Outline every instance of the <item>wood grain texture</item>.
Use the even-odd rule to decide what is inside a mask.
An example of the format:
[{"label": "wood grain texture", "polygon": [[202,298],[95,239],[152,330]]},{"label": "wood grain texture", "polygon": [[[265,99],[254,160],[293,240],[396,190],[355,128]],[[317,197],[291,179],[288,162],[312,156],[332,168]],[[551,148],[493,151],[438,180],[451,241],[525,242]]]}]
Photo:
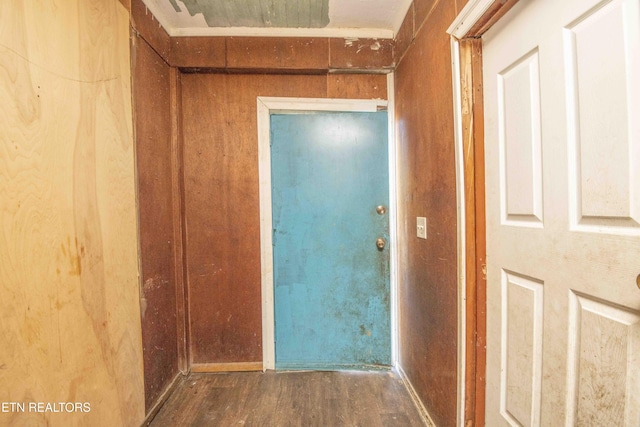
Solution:
[{"label": "wood grain texture", "polygon": [[129,52],[129,15],[122,3],[110,0],[82,0],[43,4],[38,2],[3,2],[0,6],[0,134],[0,299],[0,402],[90,402],[90,413],[0,413],[0,425],[102,426],[138,425],[144,417],[143,369],[138,292],[138,254]]},{"label": "wood grain texture", "polygon": [[177,67],[200,67],[214,69],[226,69],[226,37],[171,37],[171,52],[169,61],[172,66]]},{"label": "wood grain texture", "polygon": [[435,5],[441,2],[446,3],[453,3],[455,6],[455,0],[415,0],[413,1],[415,12],[414,37],[424,24],[427,19],[432,12],[435,7]]},{"label": "wood grain texture", "polygon": [[[196,363],[262,362],[262,339],[259,222],[258,150],[256,96],[326,97],[328,93],[328,76],[307,75],[182,74],[182,109],[184,152],[184,179],[186,240],[185,245],[188,283],[191,362]],[[380,81],[369,76],[362,76],[362,80],[356,77],[335,85],[346,97],[380,93]]]},{"label": "wood grain texture", "polygon": [[[455,2],[442,1],[437,4],[420,30],[395,73],[397,139],[399,168],[398,172],[399,276],[399,354],[400,364],[437,426],[451,426],[456,424],[457,357],[457,296],[456,187],[450,45],[446,30],[456,15]],[[428,240],[420,240],[415,237],[416,216],[426,216],[428,223]],[[425,70],[429,70],[429,78],[425,78]]]},{"label": "wood grain texture", "polygon": [[130,11],[131,9],[131,0],[119,0],[122,5],[126,8],[126,10]]},{"label": "wood grain texture", "polygon": [[390,71],[394,68],[393,55],[393,40],[387,39],[354,39],[332,38],[329,41],[329,68],[333,69],[346,70],[352,69],[369,70]]},{"label": "wood grain texture", "polygon": [[328,67],[328,38],[297,38],[243,37],[227,37],[226,41],[227,51],[227,68],[233,69],[286,70],[311,71],[326,71]]},{"label": "wood grain texture", "polygon": [[326,77],[319,76],[184,74],[182,78],[186,241],[192,363],[260,362],[262,358],[259,223],[258,159],[256,96],[292,96],[323,97],[326,93]]},{"label": "wood grain texture", "polygon": [[[475,426],[483,426],[485,418],[486,364],[486,339],[487,291],[486,268],[486,227],[485,184],[484,122],[483,80],[482,61],[482,44],[479,38],[471,41],[471,53],[473,84],[473,123],[474,167],[475,197],[474,213],[475,219],[475,261],[476,295],[475,308],[476,313],[475,342],[476,361],[475,384]],[[471,264],[472,260],[468,258],[467,262]]]},{"label": "wood grain texture", "polygon": [[[476,256],[475,235],[476,227],[474,214],[465,215],[465,242],[469,242],[465,249],[465,267],[466,286],[465,293],[466,308],[465,366],[465,422],[473,423],[475,412],[476,351],[475,344],[476,316]],[[465,206],[469,210],[473,211],[475,204],[475,150],[473,135],[473,95],[472,44],[466,41],[459,44],[460,78],[460,85],[462,112],[462,133],[464,160],[464,184]]]},{"label": "wood grain texture", "polygon": [[146,411],[146,416],[141,425],[142,426],[147,427],[158,413],[165,403],[182,382],[184,376],[181,372],[174,377],[174,378],[169,385],[167,385],[152,407]]},{"label": "wood grain texture", "polygon": [[174,248],[173,252],[174,274],[176,297],[176,314],[178,362],[178,370],[186,375],[189,368],[188,342],[187,335],[187,303],[188,297],[186,289],[185,264],[185,256],[184,245],[185,241],[183,224],[184,212],[184,190],[182,169],[183,161],[183,148],[181,102],[182,97],[180,75],[178,69],[170,67],[170,78],[171,126],[171,161],[172,195],[173,237]]},{"label": "wood grain texture", "polygon": [[168,34],[147,8],[142,0],[130,0],[131,6],[131,25],[135,32],[139,33],[141,37],[145,39],[154,50],[167,62],[171,52],[171,40]]},{"label": "wood grain texture", "polygon": [[[167,60],[173,66],[185,69],[195,69],[237,72],[301,74],[323,74],[333,70],[346,70],[365,73],[388,72],[392,70],[394,63],[393,51],[394,41],[387,39],[357,39],[301,38],[289,37],[285,38],[263,37],[175,37],[170,39],[171,50]],[[152,37],[159,38],[157,42],[153,39],[150,43],[164,57],[164,39],[151,32],[153,25],[146,22],[147,18],[142,9],[136,13],[144,24],[140,26]],[[144,39],[149,38],[143,33]]]},{"label": "wood grain texture", "polygon": [[142,272],[141,306],[144,359],[146,409],[151,408],[164,389],[172,380],[178,372],[177,310],[174,250],[174,228],[172,174],[172,108],[170,100],[170,68],[140,36],[132,38],[132,54],[134,96],[140,244],[140,260]]},{"label": "wood grain texture", "polygon": [[456,7],[457,13],[460,13],[464,7],[465,7],[469,0],[455,0],[456,2]]},{"label": "wood grain texture", "polygon": [[208,426],[212,425],[227,426],[235,425],[258,426],[341,426],[401,427],[424,426],[423,422],[402,382],[396,374],[391,372],[281,372],[269,371],[265,373],[193,374],[186,378],[152,422],[150,426],[157,427],[182,425],[197,426]]},{"label": "wood grain texture", "polygon": [[414,31],[415,7],[413,1],[411,5],[395,38],[394,51],[394,60],[397,68],[414,38]]},{"label": "wood grain texture", "polygon": [[378,74],[327,74],[327,97],[332,98],[365,99],[387,99],[387,79],[386,75]]},{"label": "wood grain texture", "polygon": [[465,423],[479,426],[484,425],[485,372],[486,360],[486,278],[483,270],[486,258],[486,248],[484,176],[484,131],[483,108],[482,63],[482,43],[480,39],[465,39],[460,42],[462,121],[464,164],[465,204],[467,211],[465,227],[466,233],[466,328],[467,332],[466,343]]}]

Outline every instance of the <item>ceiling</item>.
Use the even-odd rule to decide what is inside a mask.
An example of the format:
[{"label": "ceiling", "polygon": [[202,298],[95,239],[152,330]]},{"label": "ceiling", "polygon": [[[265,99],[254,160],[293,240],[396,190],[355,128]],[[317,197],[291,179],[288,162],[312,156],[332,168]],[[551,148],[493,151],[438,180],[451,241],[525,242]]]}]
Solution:
[{"label": "ceiling", "polygon": [[412,0],[143,0],[147,7],[165,29],[172,36],[243,36],[316,37],[393,38],[399,28]]}]

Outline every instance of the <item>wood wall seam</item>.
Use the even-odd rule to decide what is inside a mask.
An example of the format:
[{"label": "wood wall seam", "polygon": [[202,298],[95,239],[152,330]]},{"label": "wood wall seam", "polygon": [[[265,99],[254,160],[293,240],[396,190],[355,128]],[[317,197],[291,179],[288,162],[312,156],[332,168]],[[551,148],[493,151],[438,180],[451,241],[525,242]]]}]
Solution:
[{"label": "wood wall seam", "polygon": [[178,387],[181,381],[185,376],[185,374],[177,373],[171,382],[167,387],[162,394],[158,399],[156,403],[147,413],[144,420],[141,424],[141,427],[148,427],[152,422],[156,416],[160,411],[164,405]]},{"label": "wood wall seam", "polygon": [[407,51],[413,42],[415,35],[415,9],[414,2],[412,2],[402,23],[400,28],[396,34],[393,54],[396,69],[399,66]]},{"label": "wood wall seam", "polygon": [[171,37],[171,51],[168,58],[169,65],[186,70],[195,70],[199,72],[262,73],[307,74],[324,74],[336,71],[340,72],[369,73],[389,73],[395,68],[393,53],[394,43],[393,39],[356,39],[289,37],[285,38],[257,37]]},{"label": "wood wall seam", "polygon": [[130,1],[132,0],[119,0],[121,4],[125,7],[126,10],[130,12],[131,8],[131,4]]},{"label": "wood wall seam", "polygon": [[134,29],[135,33],[140,35],[159,56],[167,63],[169,63],[169,56],[171,49],[171,43],[169,34],[166,31],[159,23],[148,9],[142,0],[130,0],[130,26]]},{"label": "wood wall seam", "polygon": [[176,304],[178,363],[178,369],[185,375],[189,369],[188,356],[186,311],[186,294],[184,260],[183,209],[182,164],[181,107],[180,72],[175,68],[170,68],[170,88],[172,119],[171,152],[171,170],[173,230],[174,264],[175,264],[174,277],[176,288]]},{"label": "wood wall seam", "polygon": [[408,377],[402,368],[400,364],[398,364],[395,369],[402,381],[405,388],[410,396],[420,415],[424,424],[428,427],[435,427],[435,424],[431,418],[429,413],[424,404],[417,393],[413,385]]},{"label": "wood wall seam", "polygon": [[140,252],[142,287],[142,307],[141,318],[144,349],[145,397],[147,409],[152,407],[178,370],[178,325],[180,318],[177,312],[177,296],[176,268],[181,266],[175,263],[176,248],[175,241],[176,228],[174,210],[172,159],[173,131],[171,67],[146,43],[136,36],[132,40],[132,49],[134,108],[135,154],[138,200]]},{"label": "wood wall seam", "polygon": [[[418,33],[422,30],[422,28],[425,24],[430,18],[433,13],[437,8],[442,0],[430,0],[432,4],[425,16],[421,18],[416,10],[414,17],[414,39]],[[417,2],[414,0],[414,4]],[[449,1],[445,0],[443,1]]]}]

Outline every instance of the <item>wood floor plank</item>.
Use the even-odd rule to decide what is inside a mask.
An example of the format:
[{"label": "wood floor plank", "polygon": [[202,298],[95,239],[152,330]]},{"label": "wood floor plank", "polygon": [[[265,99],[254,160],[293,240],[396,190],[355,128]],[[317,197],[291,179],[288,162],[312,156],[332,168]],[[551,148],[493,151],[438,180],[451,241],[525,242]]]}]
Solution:
[{"label": "wood floor plank", "polygon": [[151,427],[204,426],[272,426],[276,427],[339,426],[387,427],[392,426],[425,426],[399,376],[393,372],[320,371],[268,372],[208,373],[193,373],[184,378],[151,423]]}]

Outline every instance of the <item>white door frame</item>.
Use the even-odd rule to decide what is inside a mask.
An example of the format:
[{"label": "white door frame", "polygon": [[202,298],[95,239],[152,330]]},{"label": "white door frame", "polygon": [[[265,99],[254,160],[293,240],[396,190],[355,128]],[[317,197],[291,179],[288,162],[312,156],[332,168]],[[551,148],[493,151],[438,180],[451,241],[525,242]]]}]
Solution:
[{"label": "white door frame", "polygon": [[[270,138],[270,115],[275,113],[282,114],[301,114],[322,111],[349,112],[374,112],[394,104],[385,100],[363,100],[311,98],[258,97],[257,102],[259,177],[260,211],[261,282],[262,324],[263,370],[275,369],[274,283],[273,279],[272,212]],[[395,365],[397,344],[396,285],[395,275],[396,267],[396,184],[395,144],[393,136],[393,110],[388,108],[389,132],[388,140],[389,150],[389,205],[391,265],[390,283],[391,289],[391,325],[392,365]],[[387,87],[391,101],[393,92],[393,85]],[[391,73],[387,81],[394,79]]]},{"label": "white door frame", "polygon": [[464,145],[462,128],[463,116],[463,111],[461,79],[460,47],[460,40],[466,37],[472,28],[483,19],[493,4],[501,0],[469,0],[448,29],[447,33],[451,35],[451,48],[454,118],[454,137],[456,160],[456,181],[458,209],[457,215],[458,269],[458,342],[457,426],[464,427],[465,414],[466,356],[466,314],[467,310],[466,299],[466,232],[465,221],[467,214],[465,187]]}]

